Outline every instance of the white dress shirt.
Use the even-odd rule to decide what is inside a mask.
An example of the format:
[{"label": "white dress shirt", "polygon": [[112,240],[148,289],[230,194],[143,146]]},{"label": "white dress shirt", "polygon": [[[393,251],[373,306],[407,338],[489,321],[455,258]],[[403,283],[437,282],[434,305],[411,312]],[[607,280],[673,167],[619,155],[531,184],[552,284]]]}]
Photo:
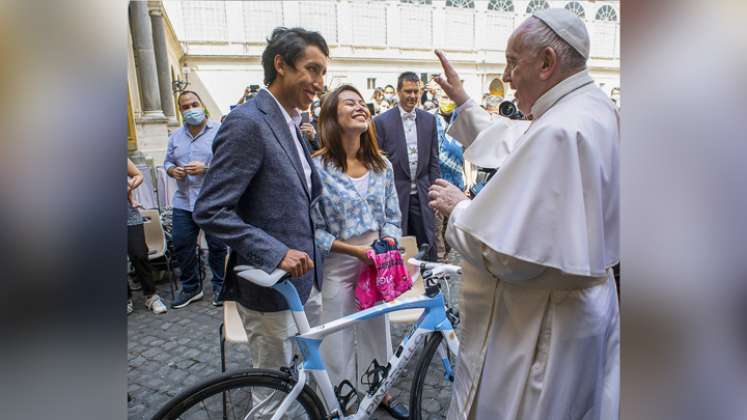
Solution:
[{"label": "white dress shirt", "polygon": [[417,132],[416,123],[416,111],[415,107],[411,112],[407,112],[400,106],[398,106],[403,124],[406,142],[407,152],[411,177],[411,190],[410,195],[417,194],[416,175],[418,164]]},{"label": "white dress shirt", "polygon": [[294,142],[303,170],[305,177],[307,189],[311,194],[311,167],[309,162],[306,158],[303,148],[297,134],[297,130],[299,130],[301,120],[301,116],[297,109],[293,109],[293,115],[290,115],[280,103],[268,89],[262,88],[275,100],[279,107],[294,140]]}]

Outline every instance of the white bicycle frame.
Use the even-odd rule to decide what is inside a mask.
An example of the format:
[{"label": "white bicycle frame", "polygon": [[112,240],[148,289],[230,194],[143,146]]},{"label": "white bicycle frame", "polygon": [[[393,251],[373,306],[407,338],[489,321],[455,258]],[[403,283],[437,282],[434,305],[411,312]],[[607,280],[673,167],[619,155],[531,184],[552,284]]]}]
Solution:
[{"label": "white bicycle frame", "polygon": [[[246,266],[235,267],[239,276],[261,286],[272,287],[283,295],[288,302],[299,333],[294,339],[303,356],[303,363],[296,366],[299,379],[271,419],[279,420],[299,394],[308,380],[306,372],[310,372],[320,389],[329,415],[337,416],[341,419],[360,420],[369,418],[376,409],[386,393],[399,378],[404,368],[412,358],[419,344],[430,334],[439,333],[445,337],[438,350],[447,376],[454,376],[445,345],[452,354],[457,355],[459,343],[450,321],[446,314],[444,297],[440,291],[433,297],[424,296],[382,304],[318,326],[310,329],[303,306],[294,286],[286,280],[278,281],[285,275],[284,271],[278,269],[271,274]],[[389,361],[389,372],[373,394],[366,393],[356,413],[351,416],[344,416],[318,348],[325,336],[350,327],[356,323],[392,312],[420,307],[425,310],[413,327],[413,332],[404,338]],[[442,273],[461,275],[461,269],[457,266],[422,261],[410,258],[407,263],[418,267],[429,269],[434,277]],[[417,270],[412,281],[417,281]]]}]

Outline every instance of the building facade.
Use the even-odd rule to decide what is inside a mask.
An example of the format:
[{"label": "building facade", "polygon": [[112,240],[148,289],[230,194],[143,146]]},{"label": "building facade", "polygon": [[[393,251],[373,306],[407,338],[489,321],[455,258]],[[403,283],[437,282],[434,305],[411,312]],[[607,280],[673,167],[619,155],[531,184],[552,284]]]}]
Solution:
[{"label": "building facade", "polygon": [[[564,7],[578,14],[587,24],[591,40],[591,55],[588,65],[591,75],[608,94],[620,86],[619,67],[620,12],[618,3],[607,1],[483,0],[376,0],[283,1],[185,1],[165,0],[161,2],[142,2],[152,9],[158,4],[164,26],[170,78],[189,77],[189,88],[200,94],[214,118],[229,112],[230,106],[236,103],[248,85],[262,85],[263,75],[260,60],[267,38],[274,28],[300,26],[322,32],[330,47],[330,62],[326,82],[330,89],[342,83],[351,83],[370,96],[374,88],[396,83],[397,76],[404,71],[415,71],[425,80],[442,70],[432,50],[443,49],[462,77],[466,88],[472,97],[479,98],[486,92],[491,81],[502,74],[505,64],[505,46],[512,31],[534,10],[547,7]],[[149,132],[137,140],[145,154],[165,151],[166,139],[157,140]],[[143,108],[144,102],[134,105],[136,120],[146,120],[153,106]]]},{"label": "building facade", "polygon": [[184,54],[181,44],[177,39],[161,1],[143,1],[129,1],[127,10],[129,24],[128,41],[128,151],[131,158],[140,164],[151,160],[157,164],[162,163],[170,131],[181,124],[181,118],[177,110],[175,100],[179,90],[184,84],[186,67],[182,66]]}]

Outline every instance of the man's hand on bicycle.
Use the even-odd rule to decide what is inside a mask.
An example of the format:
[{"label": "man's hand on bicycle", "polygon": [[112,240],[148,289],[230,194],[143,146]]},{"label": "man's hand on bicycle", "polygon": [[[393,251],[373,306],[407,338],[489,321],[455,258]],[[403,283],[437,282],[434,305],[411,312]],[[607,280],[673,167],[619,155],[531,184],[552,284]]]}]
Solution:
[{"label": "man's hand on bicycle", "polygon": [[305,252],[292,249],[290,248],[277,267],[284,270],[290,274],[292,278],[298,278],[304,275],[305,273],[314,268],[314,264],[310,257]]}]

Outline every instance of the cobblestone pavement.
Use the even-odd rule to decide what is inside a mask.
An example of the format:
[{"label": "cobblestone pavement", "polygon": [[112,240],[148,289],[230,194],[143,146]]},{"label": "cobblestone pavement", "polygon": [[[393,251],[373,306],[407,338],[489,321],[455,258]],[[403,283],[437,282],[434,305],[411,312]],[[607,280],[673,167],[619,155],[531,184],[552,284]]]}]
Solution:
[{"label": "cobblestone pavement", "polygon": [[[141,291],[133,291],[135,311],[128,316],[128,393],[131,399],[128,403],[128,419],[148,419],[164,404],[182,390],[220,372],[219,326],[222,321],[223,309],[211,306],[210,287],[205,287],[205,298],[182,309],[170,309],[166,314],[156,315],[145,309]],[[425,390],[423,407],[435,418],[445,418],[451,393],[443,390],[439,392]],[[248,346],[226,344],[228,371],[247,368],[250,360]],[[404,402],[408,402],[411,381],[417,360],[417,354],[391,393]],[[395,349],[411,326],[401,324],[392,324],[392,336]],[[157,284],[160,295],[168,305],[171,298],[169,283]],[[437,370],[430,371],[426,384],[435,384],[444,381]],[[456,306],[459,282],[454,280],[451,285],[449,300]],[[385,411],[377,410],[376,419],[392,419]],[[458,257],[450,255],[450,262],[458,263]],[[209,278],[204,283],[209,286]]]}]

